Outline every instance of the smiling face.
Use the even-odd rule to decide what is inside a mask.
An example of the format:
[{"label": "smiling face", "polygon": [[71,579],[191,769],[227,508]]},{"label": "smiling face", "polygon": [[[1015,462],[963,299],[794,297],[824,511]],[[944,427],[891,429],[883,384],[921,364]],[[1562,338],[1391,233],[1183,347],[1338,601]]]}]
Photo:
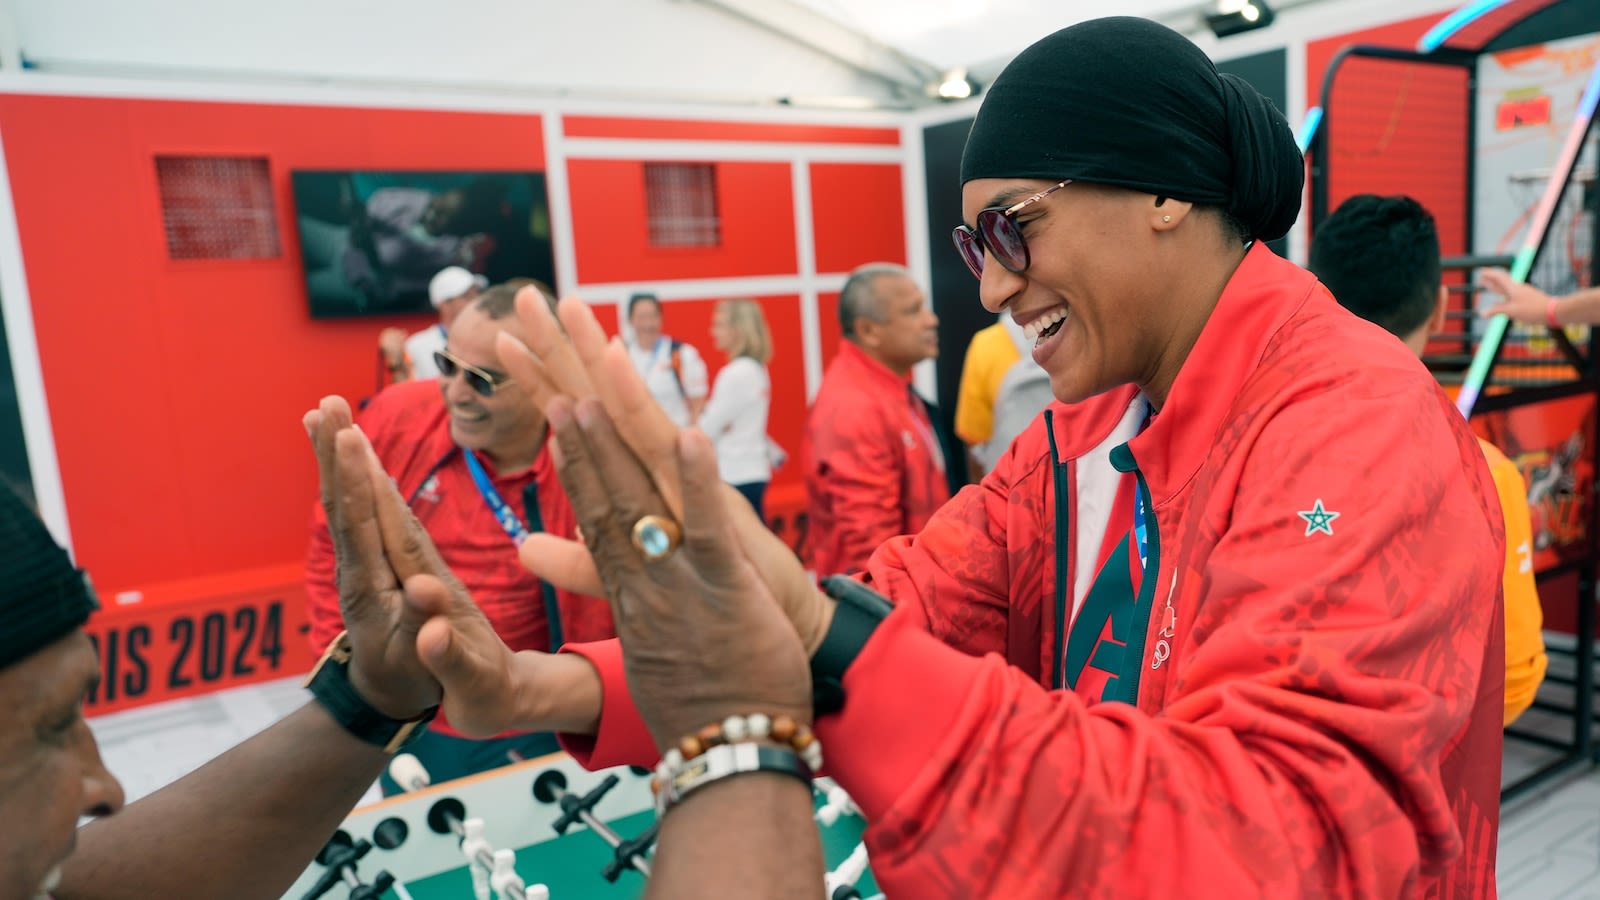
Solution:
[{"label": "smiling face", "polygon": [[[1202,227],[1192,205],[1168,199],[1158,207],[1150,194],[1075,182],[1021,210],[1014,218],[1028,246],[1030,262],[1023,274],[1011,273],[987,254],[980,284],[980,297],[987,310],[1011,315],[1035,343],[1032,356],[1050,375],[1055,398],[1074,403],[1129,382],[1148,389],[1169,381],[1193,340],[1181,338],[1194,314],[1188,299],[1197,292],[1179,285],[1184,261],[1196,239],[1176,234],[1185,220]],[[963,218],[970,226],[982,209],[1012,205],[1057,183],[1038,179],[976,179],[963,185]],[[1208,309],[1200,311],[1201,326]]]},{"label": "smiling face", "polygon": [[470,306],[459,315],[448,333],[447,348],[451,355],[465,363],[488,373],[498,384],[492,396],[485,397],[472,388],[462,373],[440,377],[439,383],[449,413],[451,438],[458,446],[484,452],[502,473],[518,470],[532,464],[544,439],[544,422],[533,403],[517,384],[509,380],[499,358],[495,342],[502,329],[525,341],[516,318],[512,315],[500,320],[491,319],[479,306]]},{"label": "smiling face", "polygon": [[74,847],[78,817],[113,813],[123,805],[122,788],[103,766],[95,740],[82,715],[82,700],[98,678],[98,663],[93,646],[83,631],[76,630],[46,648],[0,672],[0,703],[6,711],[5,724],[0,727],[0,896],[24,898],[41,893],[48,879]]},{"label": "smiling face", "polygon": [[643,348],[648,348],[654,345],[662,333],[663,320],[660,303],[652,299],[642,299],[633,303],[628,313],[629,324],[634,333],[636,345]]}]

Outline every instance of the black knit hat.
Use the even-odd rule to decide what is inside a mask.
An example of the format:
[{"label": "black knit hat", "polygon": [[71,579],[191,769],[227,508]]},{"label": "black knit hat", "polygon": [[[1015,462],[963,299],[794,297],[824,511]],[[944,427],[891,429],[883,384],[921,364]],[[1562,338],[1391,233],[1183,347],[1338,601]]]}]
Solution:
[{"label": "black knit hat", "polygon": [[1225,209],[1256,238],[1272,240],[1285,234],[1299,215],[1304,183],[1304,161],[1288,123],[1272,104],[1241,78],[1219,74],[1207,56],[1192,42],[1167,27],[1143,18],[1111,17],[1084,22],[1056,32],[1026,49],[1006,67],[985,96],[966,145],[962,163],[962,183],[981,178],[1069,179],[1122,187]]},{"label": "black knit hat", "polygon": [[83,572],[76,568],[65,550],[59,546],[34,511],[12,490],[0,485],[0,668],[7,667],[41,650],[83,625],[98,604]]}]

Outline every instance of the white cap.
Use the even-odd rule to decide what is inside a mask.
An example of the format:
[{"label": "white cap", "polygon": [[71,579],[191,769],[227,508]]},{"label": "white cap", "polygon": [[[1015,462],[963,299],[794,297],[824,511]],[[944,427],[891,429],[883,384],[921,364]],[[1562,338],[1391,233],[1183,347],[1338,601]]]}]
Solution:
[{"label": "white cap", "polygon": [[481,275],[475,275],[461,266],[450,266],[435,274],[429,283],[429,298],[433,307],[438,308],[446,302],[464,294],[474,287],[481,290],[488,286],[488,279]]}]

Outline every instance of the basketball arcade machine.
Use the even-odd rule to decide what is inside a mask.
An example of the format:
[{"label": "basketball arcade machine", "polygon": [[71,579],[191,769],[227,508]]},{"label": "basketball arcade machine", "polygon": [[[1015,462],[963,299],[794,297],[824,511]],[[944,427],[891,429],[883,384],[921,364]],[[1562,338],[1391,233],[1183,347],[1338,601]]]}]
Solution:
[{"label": "basketball arcade machine", "polygon": [[[1595,474],[1600,468],[1594,421],[1600,382],[1596,339],[1590,329],[1512,325],[1504,316],[1480,319],[1472,272],[1481,267],[1507,267],[1512,277],[1558,295],[1600,283],[1594,166],[1595,114],[1600,88],[1600,36],[1593,36],[1592,0],[1478,0],[1445,17],[1411,49],[1355,45],[1336,53],[1325,73],[1318,106],[1308,111],[1300,139],[1310,161],[1311,229],[1345,198],[1356,193],[1408,193],[1435,213],[1451,301],[1445,333],[1431,340],[1425,360],[1481,434],[1516,460],[1528,484],[1535,531],[1532,558],[1547,623],[1565,618],[1562,600],[1571,597],[1572,646],[1550,645],[1551,670],[1530,714],[1507,730],[1507,737],[1554,751],[1554,759],[1504,787],[1507,800],[1591,760],[1594,750],[1595,607],[1600,519],[1595,500]],[[1502,72],[1533,69],[1543,84],[1502,85]],[[1570,738],[1529,724],[1559,724],[1570,722]],[[1543,154],[1542,166],[1527,168],[1529,154]]]}]

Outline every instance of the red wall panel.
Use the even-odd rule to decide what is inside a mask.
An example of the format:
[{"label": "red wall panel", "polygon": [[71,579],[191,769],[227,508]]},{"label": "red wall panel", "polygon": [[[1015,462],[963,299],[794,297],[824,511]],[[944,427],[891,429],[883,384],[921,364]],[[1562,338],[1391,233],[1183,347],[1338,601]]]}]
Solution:
[{"label": "red wall panel", "polygon": [[839,322],[838,311],[839,293],[819,293],[819,331],[820,335],[822,364],[824,371],[837,353],[842,334]]},{"label": "red wall panel", "polygon": [[[544,160],[537,116],[0,95],[0,117],[67,508],[78,557],[108,592],[170,580],[280,564],[301,556],[316,479],[299,418],[324,393],[358,399],[374,389],[375,333],[388,323],[420,328],[428,317],[313,322],[308,315],[287,173],[294,168],[542,169]],[[158,152],[264,156],[270,161],[283,256],[271,260],[182,262],[167,259],[153,158]]]},{"label": "red wall panel", "polygon": [[[1465,252],[1468,195],[1466,139],[1470,125],[1467,70],[1419,64],[1355,58],[1345,61],[1335,81],[1327,112],[1328,213],[1356,193],[1410,194],[1431,211],[1438,222],[1442,251],[1449,256]],[[1410,48],[1442,16],[1442,12],[1311,42],[1307,46],[1308,97],[1317,103],[1327,65],[1338,50],[1349,44],[1371,44]]]},{"label": "red wall panel", "polygon": [[906,264],[907,254],[904,215],[904,196],[901,167],[897,164],[812,164],[810,171],[817,272],[822,273],[845,273],[867,262],[892,262]]},{"label": "red wall panel", "polygon": [[788,143],[866,144],[898,146],[900,138],[899,129],[891,127],[824,126],[780,123],[757,123],[699,120],[680,120],[586,116],[566,116],[562,118],[564,135],[570,137],[689,140],[694,141],[742,141]]},{"label": "red wall panel", "polygon": [[717,204],[722,228],[719,247],[652,247],[649,240],[643,163],[639,161],[580,159],[568,163],[569,184],[579,280],[592,283],[795,274],[798,270],[795,242],[792,172],[789,163],[753,162],[718,162],[717,167]]}]

